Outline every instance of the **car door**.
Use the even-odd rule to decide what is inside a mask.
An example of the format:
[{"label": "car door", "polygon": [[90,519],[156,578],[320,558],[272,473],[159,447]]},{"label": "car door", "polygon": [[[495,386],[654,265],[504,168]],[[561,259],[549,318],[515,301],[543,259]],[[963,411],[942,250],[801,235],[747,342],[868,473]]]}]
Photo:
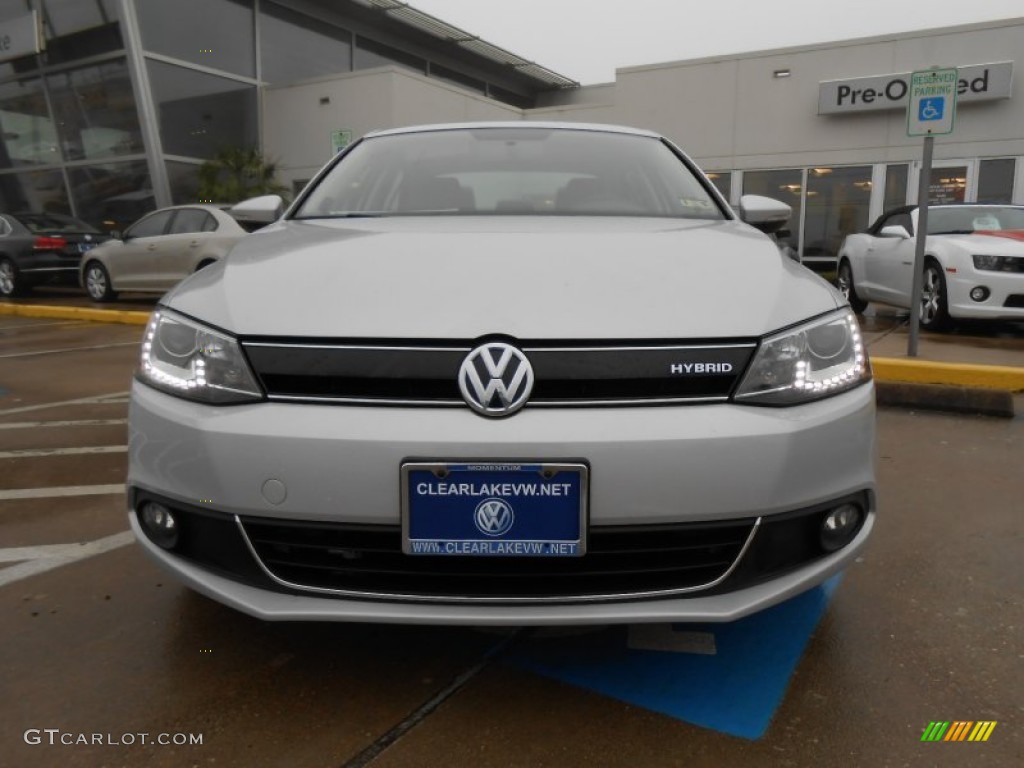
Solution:
[{"label": "car door", "polygon": [[120,246],[111,246],[106,261],[113,285],[119,290],[161,290],[159,282],[159,261],[162,238],[171,220],[173,211],[169,210],[161,210],[153,213],[139,220],[125,231]]},{"label": "car door", "polygon": [[[901,211],[888,216],[876,227],[871,242],[864,256],[865,272],[863,298],[903,306],[909,306],[914,256],[914,222],[909,212]],[[902,226],[911,237],[881,235],[881,230],[887,226]]]},{"label": "car door", "polygon": [[217,223],[213,216],[207,211],[201,208],[187,207],[176,209],[167,234],[163,239],[159,261],[160,277],[168,290],[194,271],[209,239],[216,234]]}]

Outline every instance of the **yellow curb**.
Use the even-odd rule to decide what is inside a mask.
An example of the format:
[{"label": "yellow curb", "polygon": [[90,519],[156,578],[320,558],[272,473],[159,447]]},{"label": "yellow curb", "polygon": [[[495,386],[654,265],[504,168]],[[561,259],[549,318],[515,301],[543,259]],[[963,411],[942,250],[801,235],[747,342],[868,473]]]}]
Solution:
[{"label": "yellow curb", "polygon": [[1024,367],[1018,367],[945,363],[929,361],[871,357],[871,362],[875,377],[879,381],[971,387],[1019,392],[1024,392]]},{"label": "yellow curb", "polygon": [[25,304],[12,304],[0,302],[0,315],[13,315],[18,316],[76,320],[139,325],[147,325],[150,313],[143,311],[92,309],[88,308]]}]

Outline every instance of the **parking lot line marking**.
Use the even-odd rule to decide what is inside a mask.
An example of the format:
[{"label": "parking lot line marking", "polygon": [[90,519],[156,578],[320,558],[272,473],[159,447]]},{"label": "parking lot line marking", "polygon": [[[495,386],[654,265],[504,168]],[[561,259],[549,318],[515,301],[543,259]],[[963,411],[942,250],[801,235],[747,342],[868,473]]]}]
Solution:
[{"label": "parking lot line marking", "polygon": [[101,345],[97,345],[36,351],[0,355],[0,359],[16,358],[37,356],[70,352],[95,350],[126,346],[139,346],[139,341],[134,341],[130,342],[121,342]]},{"label": "parking lot line marking", "polygon": [[115,446],[97,446],[45,449],[23,449],[0,452],[0,459],[13,459],[76,455],[101,454],[124,453],[128,450],[127,445],[119,445]]},{"label": "parking lot line marking", "polygon": [[59,427],[63,428],[67,427],[88,426],[108,426],[123,425],[127,423],[127,419],[94,419],[92,420],[52,421],[18,422],[6,423],[0,423],[0,430],[53,427]]},{"label": "parking lot line marking", "polygon": [[120,392],[83,398],[24,406],[0,410],[0,416],[29,412],[46,409],[71,405],[94,404],[105,404],[118,402],[122,402],[121,398],[126,398],[130,393],[129,391]]},{"label": "parking lot line marking", "polygon": [[125,492],[125,484],[106,484],[105,485],[73,486],[17,489],[0,490],[0,501],[48,498],[71,497],[97,495],[113,495]]},{"label": "parking lot line marking", "polygon": [[[134,541],[134,535],[129,531],[125,531],[94,541],[75,544],[56,545],[49,547],[13,548],[17,551],[26,552],[33,550],[43,550],[43,555],[0,570],[0,587],[100,554],[128,545]],[[4,561],[6,550],[0,549],[0,562]]]}]

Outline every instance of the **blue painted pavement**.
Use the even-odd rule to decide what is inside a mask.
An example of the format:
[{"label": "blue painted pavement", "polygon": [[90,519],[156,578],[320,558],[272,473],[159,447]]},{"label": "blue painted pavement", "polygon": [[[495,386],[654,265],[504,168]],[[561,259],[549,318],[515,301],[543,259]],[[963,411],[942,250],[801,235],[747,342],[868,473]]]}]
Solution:
[{"label": "blue painted pavement", "polygon": [[714,633],[716,655],[707,655],[630,649],[627,644],[627,627],[616,627],[597,634],[556,638],[533,637],[513,647],[503,660],[515,666],[704,727],[751,740],[759,739],[766,733],[774,713],[782,701],[790,679],[842,576],[836,576],[821,586],[765,611],[729,624],[673,624],[677,631]]}]

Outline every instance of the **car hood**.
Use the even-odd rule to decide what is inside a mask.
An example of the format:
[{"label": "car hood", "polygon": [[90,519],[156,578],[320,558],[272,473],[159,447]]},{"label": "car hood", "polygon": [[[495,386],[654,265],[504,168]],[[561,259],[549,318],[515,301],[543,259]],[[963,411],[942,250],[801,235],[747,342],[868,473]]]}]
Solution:
[{"label": "car hood", "polygon": [[929,236],[930,241],[953,243],[972,253],[995,255],[1018,256],[1024,256],[1024,231],[1018,230],[991,230],[967,234],[933,235]]},{"label": "car hood", "polygon": [[839,294],[823,280],[780,254],[772,240],[740,222],[558,217],[405,217],[280,222],[241,241],[227,258],[189,278],[163,300],[167,306],[241,336],[468,339],[497,334],[523,339],[674,339],[758,336],[841,306]]}]

